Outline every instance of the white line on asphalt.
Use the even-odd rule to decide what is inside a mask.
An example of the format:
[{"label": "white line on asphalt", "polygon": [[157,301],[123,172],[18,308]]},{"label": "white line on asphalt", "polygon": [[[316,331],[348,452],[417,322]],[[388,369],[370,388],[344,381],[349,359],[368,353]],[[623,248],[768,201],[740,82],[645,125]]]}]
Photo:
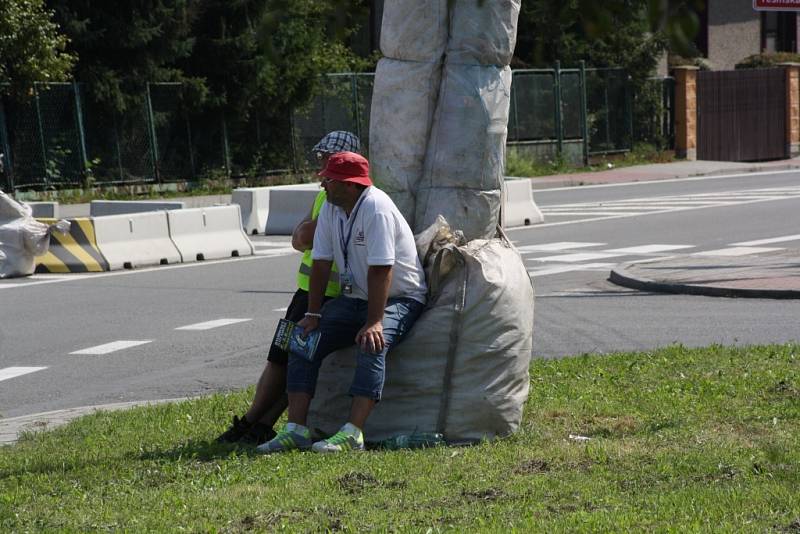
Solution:
[{"label": "white line on asphalt", "polygon": [[[552,212],[543,208],[542,213],[547,216],[551,216],[555,217],[562,216],[596,216],[600,217],[620,215],[620,212],[604,211],[589,211],[557,212]],[[625,216],[630,216],[643,215],[649,213],[655,213],[651,211],[646,213],[642,212],[623,212]]]},{"label": "white line on asphalt", "polygon": [[574,265],[568,265],[530,270],[528,272],[531,277],[537,277],[555,274],[578,271],[603,271],[611,268],[616,264],[610,263],[588,263],[590,264]]},{"label": "white line on asphalt", "polygon": [[285,256],[293,254],[301,254],[291,247],[285,247],[283,248],[256,248],[255,255],[263,257],[270,257]]},{"label": "white line on asphalt", "polygon": [[251,242],[255,248],[278,247],[286,247],[292,245],[286,241],[251,241]]},{"label": "white line on asphalt", "polygon": [[272,310],[275,312],[286,312],[288,309],[288,307],[282,307],[284,308],[279,308]]},{"label": "white line on asphalt", "polygon": [[[593,217],[586,219],[580,219],[550,223],[546,223],[508,228],[505,229],[506,233],[527,230],[539,230],[542,228],[591,223],[652,215],[660,215],[685,211],[711,208],[719,206],[707,205],[702,206],[681,208],[680,210],[666,211],[661,211],[642,213],[630,213],[608,216]],[[744,205],[765,202],[770,200],[752,200],[748,201],[735,203],[737,205]],[[792,197],[785,197],[780,200],[792,199]]]},{"label": "white line on asphalt", "polygon": [[800,234],[791,235],[778,237],[744,242],[732,243],[731,246],[757,246],[782,242],[800,240]]},{"label": "white line on asphalt", "polygon": [[526,245],[518,247],[518,251],[522,253],[526,253],[543,251],[547,252],[558,251],[606,245],[606,243],[571,242],[555,242],[551,243],[534,245]]},{"label": "white line on asphalt", "polygon": [[72,274],[67,277],[60,275],[52,278],[47,275],[48,279],[25,283],[4,284],[0,284],[0,290],[34,286],[38,285],[89,280],[108,277],[132,275],[157,271],[161,272],[176,269],[204,267],[227,264],[227,263],[269,259],[274,256],[269,256],[257,254],[252,256],[232,258],[221,260],[208,260],[201,262],[197,262],[169,265],[131,270],[84,274]]},{"label": "white line on asphalt", "polygon": [[198,323],[175,328],[175,330],[183,330],[198,331],[207,330],[224,326],[245,322],[251,321],[251,318],[224,318],[221,319]]},{"label": "white line on asphalt", "polygon": [[602,252],[598,252],[594,253],[580,253],[568,254],[536,258],[528,258],[527,261],[534,262],[560,262],[573,263],[598,259],[604,259],[623,255],[625,254]]},{"label": "white line on asphalt", "polygon": [[741,256],[775,251],[784,250],[781,248],[757,247],[734,247],[730,248],[699,252],[692,255],[697,256],[726,256],[724,257],[733,256]]},{"label": "white line on asphalt", "polygon": [[678,245],[656,244],[646,245],[622,248],[606,250],[602,252],[608,252],[626,254],[647,254],[671,251],[689,248],[694,248],[694,245]]},{"label": "white line on asphalt", "polygon": [[130,341],[132,340],[121,340],[72,352],[69,354],[74,355],[103,355],[129,348],[146,344],[152,342],[152,340]]},{"label": "white line on asphalt", "polygon": [[7,367],[9,368],[0,369],[0,381],[6,380],[38,371],[43,370],[48,368],[46,367]]}]

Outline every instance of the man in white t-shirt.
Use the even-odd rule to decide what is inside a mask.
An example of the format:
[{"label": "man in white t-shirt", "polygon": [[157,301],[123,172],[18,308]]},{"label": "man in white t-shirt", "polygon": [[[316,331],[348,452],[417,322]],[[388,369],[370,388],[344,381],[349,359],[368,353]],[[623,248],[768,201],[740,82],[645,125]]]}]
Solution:
[{"label": "man in white t-shirt", "polygon": [[[294,354],[290,355],[287,380],[289,406],[288,423],[275,438],[257,448],[259,452],[268,453],[299,449],[312,449],[318,452],[338,452],[364,448],[363,425],[380,397],[384,383],[386,354],[410,329],[424,307],[427,287],[411,229],[398,209],[386,194],[371,184],[368,160],[353,152],[343,152],[331,156],[320,175],[324,177],[322,184],[327,193],[327,201],[320,213],[314,238],[313,258],[307,314],[300,324],[307,333],[318,329],[322,335],[312,362]],[[350,390],[353,400],[349,420],[333,437],[312,444],[306,418],[322,360],[329,354],[354,343],[358,346],[356,371]],[[334,260],[338,267],[342,295],[322,305],[324,289]]]}]

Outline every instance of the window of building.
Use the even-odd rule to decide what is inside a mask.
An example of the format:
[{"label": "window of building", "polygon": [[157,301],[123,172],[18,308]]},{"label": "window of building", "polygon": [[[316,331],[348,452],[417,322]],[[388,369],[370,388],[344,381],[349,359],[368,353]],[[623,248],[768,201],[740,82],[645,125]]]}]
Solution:
[{"label": "window of building", "polygon": [[763,52],[797,52],[797,14],[793,12],[783,12],[769,11],[761,13],[761,47]]}]

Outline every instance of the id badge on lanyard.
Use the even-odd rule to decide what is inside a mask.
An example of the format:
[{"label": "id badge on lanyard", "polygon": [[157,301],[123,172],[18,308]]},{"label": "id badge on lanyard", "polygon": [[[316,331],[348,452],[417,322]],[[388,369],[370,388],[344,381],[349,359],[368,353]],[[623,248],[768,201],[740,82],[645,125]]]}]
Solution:
[{"label": "id badge on lanyard", "polygon": [[363,194],[354,209],[350,217],[346,237],[344,233],[344,228],[340,219],[340,235],[343,257],[344,255],[344,269],[340,272],[339,277],[340,287],[343,294],[348,295],[353,294],[354,278],[352,272],[349,267],[349,258],[348,247],[352,234],[353,226],[355,223],[357,214],[363,200]]},{"label": "id badge on lanyard", "polygon": [[353,288],[353,277],[349,270],[339,274],[339,280],[342,294],[348,295],[352,294]]}]

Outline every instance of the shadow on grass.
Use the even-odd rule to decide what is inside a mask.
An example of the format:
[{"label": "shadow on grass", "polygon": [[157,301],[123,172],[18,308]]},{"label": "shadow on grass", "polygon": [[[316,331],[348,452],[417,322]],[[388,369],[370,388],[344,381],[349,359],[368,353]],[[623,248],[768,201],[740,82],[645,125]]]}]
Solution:
[{"label": "shadow on grass", "polygon": [[195,440],[190,440],[170,449],[146,451],[131,457],[141,460],[168,460],[177,461],[190,459],[196,461],[214,461],[228,458],[234,455],[251,456],[249,457],[261,456],[256,450],[256,445],[238,444],[222,444],[215,441]]}]

